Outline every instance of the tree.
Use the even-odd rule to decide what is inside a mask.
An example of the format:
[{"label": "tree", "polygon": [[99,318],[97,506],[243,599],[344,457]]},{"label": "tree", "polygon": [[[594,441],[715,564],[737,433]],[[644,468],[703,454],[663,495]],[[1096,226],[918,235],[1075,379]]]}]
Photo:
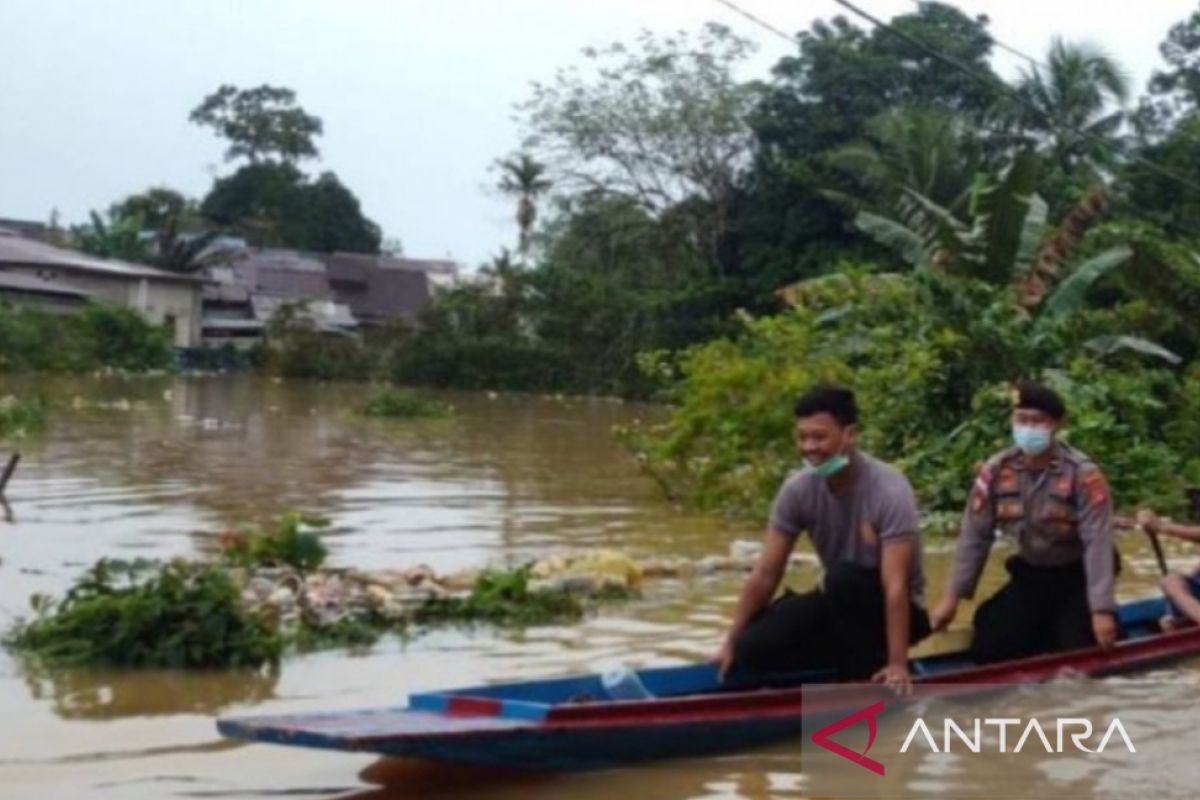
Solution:
[{"label": "tree", "polygon": [[109,213],[111,218],[137,219],[141,221],[141,237],[152,234],[148,257],[149,263],[171,272],[190,273],[204,267],[204,258],[213,242],[220,236],[220,230],[210,230],[200,212],[197,202],[172,189],[156,187],[129,196],[111,206]]},{"label": "tree", "polygon": [[292,164],[304,159],[318,157],[315,140],[323,131],[322,121],[317,117],[309,114],[296,104],[295,91],[286,88],[263,85],[248,90],[225,84],[209,95],[191,113],[189,118],[194,124],[212,128],[216,134],[230,143],[224,156],[228,162],[245,156],[252,165],[271,160]]},{"label": "tree", "polygon": [[829,154],[830,164],[853,179],[851,202],[855,206],[885,207],[894,203],[904,190],[916,192],[952,209],[959,207],[966,199],[975,174],[981,165],[980,147],[962,116],[940,110],[908,107],[887,114],[870,122],[868,136],[865,140],[838,148]]},{"label": "tree", "polygon": [[[846,163],[830,155],[844,148],[869,144],[892,177],[880,176],[890,183],[910,181],[899,174],[916,163],[902,152],[939,129],[931,124],[918,126],[915,118],[904,121],[905,109],[937,110],[954,118],[938,133],[960,138],[961,154],[931,161],[925,173],[951,166],[944,176],[968,171],[976,150],[982,159],[997,146],[975,133],[992,112],[996,95],[985,83],[1003,84],[988,64],[992,46],[987,17],[971,17],[947,4],[922,2],[915,12],[893,17],[891,24],[916,40],[947,53],[986,79],[983,85],[884,30],[865,31],[842,17],[817,22],[798,34],[798,53],[779,60],[752,117],[756,144],[754,164],[741,185],[733,225],[732,270],[745,284],[743,304],[751,309],[770,310],[774,291],[784,284],[825,272],[843,260],[874,260],[882,253],[849,224],[854,212],[828,194],[831,186],[857,197],[878,195],[878,191],[861,184],[847,186]],[[951,189],[937,189],[938,198],[950,205]],[[897,129],[886,133],[879,128],[891,124]]]},{"label": "tree", "polygon": [[617,43],[601,50],[590,49],[583,51],[597,69],[588,77],[573,69],[560,72],[552,84],[535,84],[532,99],[520,107],[526,132],[525,148],[545,164],[565,190],[613,195],[632,199],[655,216],[691,197],[701,201],[693,228],[707,243],[715,266],[719,270],[718,246],[728,227],[739,174],[749,165],[752,139],[747,119],[755,104],[755,87],[736,81],[732,73],[751,51],[750,42],[731,33],[728,28],[710,23],[696,42],[683,33],[661,39],[645,31],[633,49]]},{"label": "tree", "polygon": [[1200,11],[1195,11],[1185,20],[1173,26],[1159,48],[1160,53],[1169,66],[1168,70],[1158,70],[1153,73],[1149,85],[1150,96],[1143,98],[1134,120],[1140,134],[1149,139],[1161,138],[1175,120],[1192,116],[1200,106]]},{"label": "tree", "polygon": [[537,218],[537,201],[540,195],[551,189],[552,183],[544,177],[546,166],[526,153],[521,154],[496,162],[502,173],[498,186],[501,191],[517,200],[516,220],[519,228],[519,238],[518,251],[523,256],[527,255],[532,230]]},{"label": "tree", "polygon": [[1093,181],[1116,164],[1120,143],[1118,132],[1125,113],[1119,108],[1129,97],[1129,78],[1117,62],[1097,47],[1081,44],[1069,44],[1055,37],[1047,55],[1045,69],[1038,67],[1024,73],[1016,89],[1029,107],[1018,108],[1015,113],[1023,128],[1043,144],[1051,163],[1067,175],[1082,170],[1086,181]]},{"label": "tree", "polygon": [[142,236],[143,221],[140,215],[123,216],[118,214],[109,214],[107,220],[97,212],[91,211],[89,224],[77,227],[74,232],[79,247],[83,252],[100,257],[118,259],[138,263],[150,263],[152,259],[152,243]]},{"label": "tree", "polygon": [[201,205],[201,213],[216,224],[233,228],[255,245],[289,247],[319,252],[344,251],[378,253],[381,237],[380,227],[363,215],[357,197],[331,172],[324,173],[315,181],[310,181],[299,169],[288,163],[263,162],[244,166],[232,175],[217,180]]}]

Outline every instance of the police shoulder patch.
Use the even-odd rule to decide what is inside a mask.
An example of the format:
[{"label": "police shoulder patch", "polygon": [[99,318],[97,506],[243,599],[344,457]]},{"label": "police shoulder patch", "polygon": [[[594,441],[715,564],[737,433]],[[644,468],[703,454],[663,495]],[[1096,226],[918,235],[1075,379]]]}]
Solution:
[{"label": "police shoulder patch", "polygon": [[1092,505],[1102,505],[1108,501],[1110,493],[1107,482],[1099,468],[1094,466],[1081,477],[1082,485]]}]

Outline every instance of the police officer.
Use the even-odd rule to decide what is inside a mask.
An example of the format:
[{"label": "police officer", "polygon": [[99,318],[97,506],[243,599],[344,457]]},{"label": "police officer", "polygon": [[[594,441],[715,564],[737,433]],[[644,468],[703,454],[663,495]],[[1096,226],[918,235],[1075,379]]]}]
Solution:
[{"label": "police officer", "polygon": [[1102,472],[1087,456],[1058,440],[1057,435],[1067,412],[1058,393],[1040,384],[1024,382],[1017,384],[1012,422],[1015,446],[991,457],[979,472],[968,501],[947,592],[930,617],[933,630],[943,630],[954,618],[960,598],[972,598],[997,530],[1015,541],[1017,552],[1006,561],[1009,583],[976,608],[972,654],[979,664],[1067,649],[1112,645],[1117,639],[1114,591],[1115,569],[1110,491]]}]

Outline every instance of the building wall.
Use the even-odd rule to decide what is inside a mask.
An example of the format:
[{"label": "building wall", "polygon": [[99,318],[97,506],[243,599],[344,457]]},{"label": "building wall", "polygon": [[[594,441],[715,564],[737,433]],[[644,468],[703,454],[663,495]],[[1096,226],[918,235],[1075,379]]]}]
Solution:
[{"label": "building wall", "polygon": [[80,298],[25,292],[8,289],[0,288],[0,300],[54,314],[76,314],[86,305],[86,301]]},{"label": "building wall", "polygon": [[164,324],[169,318],[174,320],[173,342],[176,347],[198,347],[201,342],[201,284],[189,283],[64,270],[54,267],[14,266],[6,269],[12,272],[36,276],[62,283],[91,293],[95,300],[131,308],[141,312],[155,324]]}]

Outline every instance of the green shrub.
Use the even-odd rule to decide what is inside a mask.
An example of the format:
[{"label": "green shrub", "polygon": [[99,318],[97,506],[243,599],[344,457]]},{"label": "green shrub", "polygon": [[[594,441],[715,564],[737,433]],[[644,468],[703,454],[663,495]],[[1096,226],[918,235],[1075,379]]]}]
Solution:
[{"label": "green shrub", "polygon": [[176,561],[157,566],[124,564],[101,559],[79,580],[61,601],[52,602],[39,595],[34,597],[35,619],[18,626],[5,641],[10,647],[37,656],[49,665],[187,668],[222,667],[258,667],[278,661],[284,642],[265,616],[245,610],[238,591],[222,567]]},{"label": "green shrub", "polygon": [[435,401],[408,390],[399,389],[392,387],[383,387],[370,395],[361,409],[364,416],[398,419],[429,418],[447,416],[453,412],[449,405]]}]

